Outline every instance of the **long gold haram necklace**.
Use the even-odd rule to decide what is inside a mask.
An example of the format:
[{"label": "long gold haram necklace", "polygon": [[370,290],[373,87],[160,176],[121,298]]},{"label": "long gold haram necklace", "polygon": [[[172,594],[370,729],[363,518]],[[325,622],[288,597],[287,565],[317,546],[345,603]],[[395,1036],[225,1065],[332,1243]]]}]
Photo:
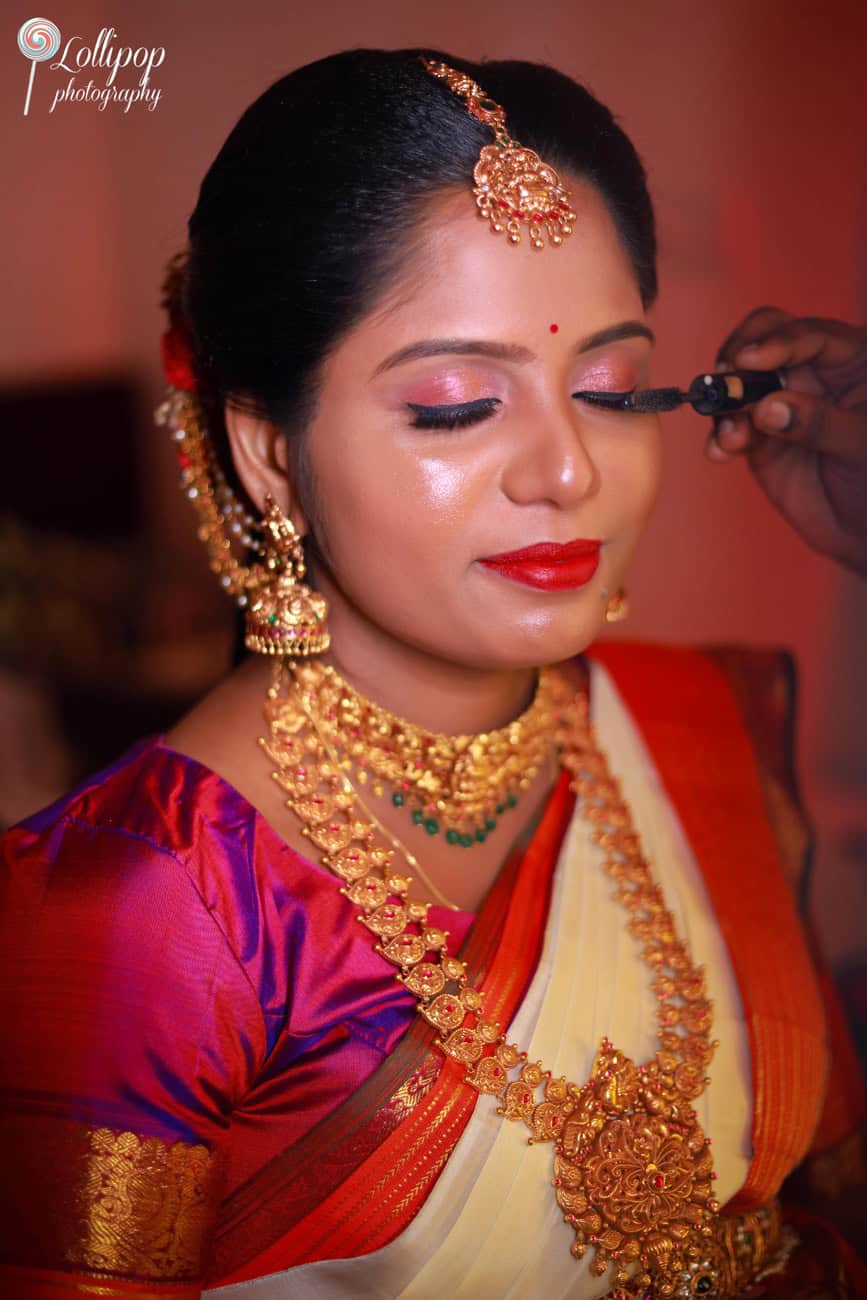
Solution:
[{"label": "long gold haram necklace", "polygon": [[693,964],[641,850],[628,807],[595,740],[586,697],[554,669],[541,669],[539,685],[550,711],[553,734],[578,799],[577,811],[591,826],[591,839],[605,851],[604,870],[618,883],[615,896],[629,914],[628,928],[642,945],[642,957],[654,973],[660,1048],[648,1062],[638,1066],[604,1038],[583,1087],[554,1077],[506,1039],[497,1023],[485,1019],[482,994],[467,983],[464,963],[446,953],[447,932],[426,924],[429,905],[406,900],[411,879],[391,871],[392,850],[377,842],[375,826],[356,817],[357,796],[340,759],[362,738],[348,734],[337,747],[336,717],[322,718],[321,705],[339,682],[350,699],[353,690],[324,664],[280,660],[276,663],[265,711],[270,736],[259,741],[275,765],[273,775],[324,865],[343,881],[342,891],[360,910],[357,918],[378,938],[376,950],[399,969],[398,980],[417,997],[417,1011],[441,1032],[436,1046],[466,1067],[465,1082],[498,1100],[498,1114],[527,1126],[530,1142],[553,1143],[555,1197],[575,1235],[570,1251],[578,1259],[592,1248],[591,1274],[613,1271],[614,1297],[679,1297],[732,1295],[731,1255],[722,1248],[710,1147],[691,1104],[707,1085],[706,1071],[716,1045],[710,1038],[712,1011],[702,968]]}]

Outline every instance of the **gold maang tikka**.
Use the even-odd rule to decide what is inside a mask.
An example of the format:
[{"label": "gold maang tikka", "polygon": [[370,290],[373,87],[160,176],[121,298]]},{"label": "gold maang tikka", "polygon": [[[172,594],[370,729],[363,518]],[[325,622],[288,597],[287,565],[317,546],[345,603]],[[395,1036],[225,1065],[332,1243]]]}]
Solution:
[{"label": "gold maang tikka", "polygon": [[[165,398],[155,412],[155,421],[169,429],[178,456],[181,486],[199,517],[198,537],[206,546],[211,568],[226,591],[246,613],[245,647],[262,654],[307,657],[326,651],[331,643],[327,623],[328,606],[324,597],[304,584],[305,564],[301,540],[295,528],[270,495],[266,496],[264,516],[257,521],[238,499],[222,472],[197,396],[186,324],[177,307],[186,254],[182,252],[170,261],[163,287],[163,306],[169,310],[171,327],[163,337],[164,368],[168,386]],[[257,557],[250,565],[239,558],[239,552]]]},{"label": "gold maang tikka", "polygon": [[483,146],[474,170],[474,192],[480,218],[490,221],[492,233],[506,232],[510,244],[521,243],[521,224],[528,225],[530,245],[538,250],[545,246],[544,229],[552,245],[560,245],[565,237],[571,234],[576,215],[571,206],[569,192],[563,185],[556,170],[510,136],[505,125],[505,110],[488,96],[477,83],[468,76],[439,61],[420,56],[422,64],[430,74],[445,81],[451,90],[464,99],[470,114],[493,130],[495,144]]}]

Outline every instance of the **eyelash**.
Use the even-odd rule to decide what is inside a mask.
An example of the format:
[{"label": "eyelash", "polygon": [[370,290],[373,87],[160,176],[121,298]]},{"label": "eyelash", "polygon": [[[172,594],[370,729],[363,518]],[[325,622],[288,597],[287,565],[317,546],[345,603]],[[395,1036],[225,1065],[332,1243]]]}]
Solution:
[{"label": "eyelash", "polygon": [[[635,387],[630,390],[625,390],[609,395],[608,390],[599,390],[598,396],[592,391],[575,392],[571,395],[575,398],[579,398],[598,410],[620,413],[637,413],[630,406],[625,404],[632,395],[639,390]],[[621,399],[620,404],[609,399],[611,395]]]},{"label": "eyelash", "polygon": [[[482,398],[466,404],[452,405],[425,406],[414,403],[406,403],[415,416],[411,427],[427,429],[445,428],[450,429],[467,427],[487,419],[500,404],[500,399],[492,398]],[[620,413],[628,413],[628,408],[613,407],[609,404],[595,404],[596,410]]]},{"label": "eyelash", "polygon": [[492,398],[483,398],[469,403],[456,405],[423,406],[415,403],[406,403],[416,416],[412,427],[429,429],[438,428],[446,428],[451,429],[468,426],[480,422],[489,417],[500,403],[500,399]]}]

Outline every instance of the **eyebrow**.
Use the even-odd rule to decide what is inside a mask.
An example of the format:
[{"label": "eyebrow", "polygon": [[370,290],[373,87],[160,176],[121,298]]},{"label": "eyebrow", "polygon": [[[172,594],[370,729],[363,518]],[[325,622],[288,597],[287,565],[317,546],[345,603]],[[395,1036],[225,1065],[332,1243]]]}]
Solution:
[{"label": "eyebrow", "polygon": [[[520,345],[493,341],[466,339],[434,339],[419,341],[400,349],[389,356],[375,368],[372,378],[385,371],[407,362],[438,355],[474,355],[521,364],[536,360],[536,355],[532,351]],[[655,344],[654,332],[644,322],[631,320],[612,325],[595,332],[579,342],[573,350],[575,356],[608,344],[632,337],[643,337]]]}]

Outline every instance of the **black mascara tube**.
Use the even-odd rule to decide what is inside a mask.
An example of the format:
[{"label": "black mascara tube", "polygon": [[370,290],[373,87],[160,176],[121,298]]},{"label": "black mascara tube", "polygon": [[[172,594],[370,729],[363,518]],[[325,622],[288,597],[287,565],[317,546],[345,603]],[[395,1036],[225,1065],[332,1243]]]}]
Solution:
[{"label": "black mascara tube", "polygon": [[787,384],[784,370],[737,370],[725,372],[706,372],[695,377],[686,391],[673,387],[614,392],[595,390],[580,390],[572,395],[593,404],[639,413],[661,413],[675,410],[685,404],[691,405],[698,413],[711,416],[738,410],[758,401],[768,394],[785,389]]},{"label": "black mascara tube", "polygon": [[695,377],[685,398],[699,414],[714,415],[736,410],[756,402],[769,393],[786,388],[784,375],[780,371],[748,370],[739,370],[731,372],[706,373]]}]

